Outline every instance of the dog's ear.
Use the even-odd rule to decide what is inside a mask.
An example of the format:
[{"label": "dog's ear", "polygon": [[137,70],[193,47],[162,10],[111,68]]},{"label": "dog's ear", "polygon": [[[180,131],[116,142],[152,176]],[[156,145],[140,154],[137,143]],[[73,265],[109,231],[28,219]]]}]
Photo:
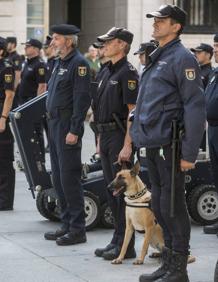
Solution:
[{"label": "dog's ear", "polygon": [[121,169],[124,170],[128,169],[127,168],[127,163],[126,162],[122,162],[121,165],[122,165]]},{"label": "dog's ear", "polygon": [[137,161],[133,167],[130,171],[131,176],[133,176],[133,177],[139,174],[140,168],[140,164],[138,160]]}]

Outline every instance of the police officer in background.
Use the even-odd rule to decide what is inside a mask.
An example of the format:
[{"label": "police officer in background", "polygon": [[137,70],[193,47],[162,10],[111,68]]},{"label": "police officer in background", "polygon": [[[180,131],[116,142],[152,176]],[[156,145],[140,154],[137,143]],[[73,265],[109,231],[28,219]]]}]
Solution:
[{"label": "police officer in background", "polygon": [[[218,68],[217,66],[212,74],[205,92],[206,102],[207,115],[208,127],[208,139],[210,159],[211,163],[214,181],[217,190],[218,192],[218,102],[217,104],[218,98]],[[218,222],[213,225],[204,227],[204,233],[209,234],[217,234],[218,237]],[[214,50],[215,62],[218,63],[218,35],[217,33],[214,37]]]},{"label": "police officer in background", "polygon": [[[131,139],[129,135],[129,129],[130,123],[127,121],[129,113],[135,106],[138,90],[138,75],[136,70],[127,60],[127,58],[133,38],[133,34],[124,28],[118,28],[114,27],[104,35],[98,37],[98,40],[104,42],[105,48],[104,55],[111,60],[103,69],[101,75],[101,79],[98,84],[97,97],[96,121],[99,135],[100,153],[101,160],[105,181],[107,185],[113,180],[118,170],[115,168],[114,163],[118,161],[119,163],[132,161],[133,152]],[[125,204],[123,196],[114,197],[111,191],[107,191],[109,205],[112,211],[115,221],[114,225],[115,229],[112,240],[106,247],[95,249],[96,256],[102,257],[107,260],[113,260],[119,255],[124,238],[125,228]],[[133,237],[126,254],[126,258],[132,258],[136,257]]]},{"label": "police officer in background", "polygon": [[0,37],[0,211],[9,210],[13,210],[14,195],[15,183],[15,171],[13,167],[14,153],[14,143],[13,136],[10,129],[9,124],[8,116],[12,106],[14,95],[14,86],[15,76],[13,68],[8,59],[5,59],[6,53],[7,42],[4,38]]},{"label": "police officer in background", "polygon": [[[131,134],[133,141],[138,148],[145,147],[149,177],[151,183],[152,193],[152,206],[156,219],[163,229],[165,244],[163,251],[163,263],[161,267],[152,274],[145,274],[140,276],[140,282],[185,282],[189,281],[187,271],[187,260],[189,252],[190,230],[190,224],[189,217],[186,205],[184,183],[185,172],[193,168],[198,154],[200,142],[203,134],[205,123],[205,107],[202,84],[200,74],[200,70],[196,60],[193,56],[181,43],[179,37],[185,24],[186,14],[183,10],[176,6],[170,5],[162,5],[158,11],[148,14],[147,18],[154,18],[153,31],[152,37],[159,42],[159,46],[150,56],[150,63],[146,68],[142,76],[141,81],[140,91],[137,103],[133,125],[131,129]],[[172,176],[172,122],[174,120],[178,120],[183,123],[184,133],[180,141],[180,155],[177,162],[173,162],[178,168]],[[175,181],[175,203],[174,216],[170,215],[171,183],[172,177]]]},{"label": "police officer in background", "polygon": [[52,36],[47,34],[46,39],[43,45],[43,50],[45,55],[47,59],[46,68],[47,66],[46,77],[46,82],[47,84],[50,78],[55,65],[56,60],[57,58],[56,53],[54,49],[50,44],[52,40]]},{"label": "police officer in background", "polygon": [[88,63],[77,49],[78,37],[79,30],[75,25],[61,24],[52,27],[53,37],[51,44],[55,49],[60,57],[58,60],[48,85],[47,109],[48,115],[49,139],[53,185],[57,193],[61,209],[61,220],[62,224],[61,228],[53,232],[48,232],[44,234],[46,240],[56,240],[57,245],[69,245],[86,242],[84,202],[83,191],[81,184],[81,155],[82,139],[84,128],[83,123],[85,119],[87,111],[90,105],[90,71]]},{"label": "police officer in background", "polygon": [[199,47],[189,49],[195,54],[195,55],[200,66],[201,74],[201,76],[203,83],[205,89],[207,85],[210,77],[210,75],[213,69],[211,62],[211,60],[213,56],[213,47],[210,45],[205,43],[201,43]]}]

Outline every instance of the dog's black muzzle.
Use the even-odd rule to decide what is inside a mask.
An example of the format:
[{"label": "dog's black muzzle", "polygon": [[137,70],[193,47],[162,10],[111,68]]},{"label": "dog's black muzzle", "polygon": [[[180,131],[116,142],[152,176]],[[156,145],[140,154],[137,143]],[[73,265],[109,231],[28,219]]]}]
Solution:
[{"label": "dog's black muzzle", "polygon": [[123,177],[122,176],[118,176],[118,178],[115,178],[107,187],[108,190],[113,193],[113,196],[118,196],[126,191],[126,183]]}]

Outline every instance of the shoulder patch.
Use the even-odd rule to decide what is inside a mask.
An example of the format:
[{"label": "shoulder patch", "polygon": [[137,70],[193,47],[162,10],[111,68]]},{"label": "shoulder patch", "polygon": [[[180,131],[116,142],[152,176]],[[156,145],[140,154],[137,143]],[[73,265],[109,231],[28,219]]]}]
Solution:
[{"label": "shoulder patch", "polygon": [[195,71],[195,69],[185,69],[185,74],[187,79],[190,80],[195,80],[196,76]]},{"label": "shoulder patch", "polygon": [[19,60],[15,60],[15,65],[18,66],[19,64]]},{"label": "shoulder patch", "polygon": [[85,66],[79,66],[78,69],[78,75],[81,76],[86,76],[87,72],[87,67]]},{"label": "shoulder patch", "polygon": [[128,80],[128,89],[131,90],[135,90],[136,88],[137,83],[136,80]]},{"label": "shoulder patch", "polygon": [[4,79],[5,77],[5,82],[7,83],[11,83],[12,81],[12,75],[10,74],[5,74]]},{"label": "shoulder patch", "polygon": [[136,69],[132,64],[128,62],[128,66],[131,71],[136,71]]},{"label": "shoulder patch", "polygon": [[45,74],[45,69],[43,68],[39,68],[38,71],[39,75],[41,75],[41,76]]}]

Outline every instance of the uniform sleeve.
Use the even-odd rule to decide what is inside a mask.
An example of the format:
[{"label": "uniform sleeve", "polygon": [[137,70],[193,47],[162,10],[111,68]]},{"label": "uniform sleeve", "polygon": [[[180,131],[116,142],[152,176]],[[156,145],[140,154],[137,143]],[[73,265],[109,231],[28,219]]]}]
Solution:
[{"label": "uniform sleeve", "polygon": [[73,91],[73,114],[71,118],[71,123],[70,132],[76,135],[80,135],[82,131],[83,125],[83,123],[85,119],[88,108],[89,109],[91,101],[90,96],[91,79],[90,70],[88,63],[85,62],[87,61],[81,61],[83,62],[76,64],[74,67],[73,80],[72,82],[74,86]]},{"label": "uniform sleeve", "polygon": [[14,62],[14,70],[17,71],[21,71],[22,67],[22,61],[21,56],[17,55],[15,58],[13,64]]},{"label": "uniform sleeve", "polygon": [[177,77],[180,96],[182,98],[183,108],[184,108],[183,117],[185,132],[182,142],[182,159],[187,160],[185,161],[195,162],[198,154],[199,148],[203,135],[205,127],[206,112],[205,105],[205,101],[203,93],[203,87],[201,78],[200,74],[200,70],[196,60],[192,55],[186,54],[176,65],[181,67],[178,67],[174,70]]},{"label": "uniform sleeve", "polygon": [[122,77],[121,83],[123,96],[123,103],[126,104],[136,104],[136,101],[138,93],[138,76],[137,71],[133,70],[128,70]]},{"label": "uniform sleeve", "polygon": [[14,90],[15,74],[13,68],[11,67],[7,67],[4,72],[4,90],[9,90],[14,91]]},{"label": "uniform sleeve", "polygon": [[41,83],[46,83],[46,73],[47,69],[45,63],[41,62],[35,67],[35,74],[36,80],[38,84]]}]

